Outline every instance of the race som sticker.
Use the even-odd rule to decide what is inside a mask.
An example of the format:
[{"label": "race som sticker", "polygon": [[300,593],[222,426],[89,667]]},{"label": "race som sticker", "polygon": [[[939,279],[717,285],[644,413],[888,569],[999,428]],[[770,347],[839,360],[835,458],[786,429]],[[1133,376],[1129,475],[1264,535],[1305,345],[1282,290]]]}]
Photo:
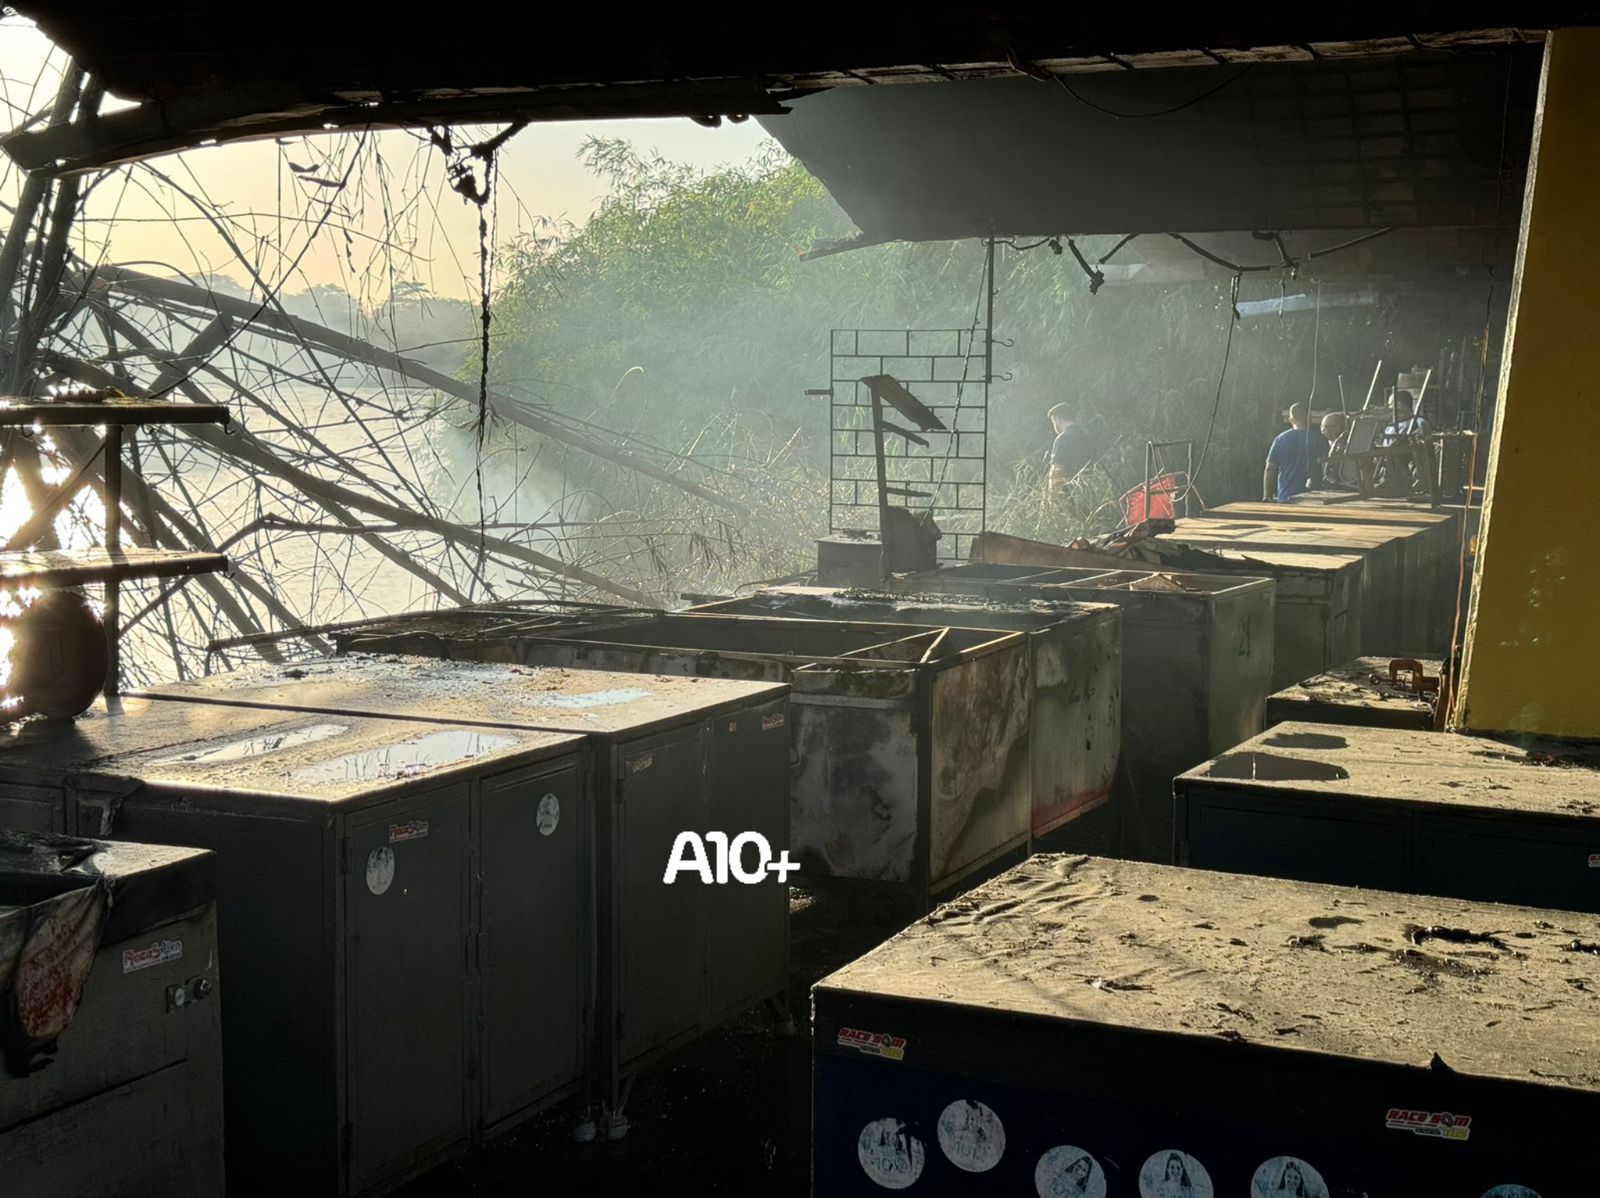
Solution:
[{"label": "race som sticker", "polygon": [[1418,1135],[1442,1138],[1459,1141],[1468,1141],[1471,1129],[1472,1117],[1444,1112],[1391,1108],[1386,1114],[1386,1127],[1391,1130],[1409,1131]]},{"label": "race som sticker", "polygon": [[906,1039],[886,1034],[841,1027],[835,1040],[839,1046],[854,1049],[868,1055],[874,1055],[893,1060],[903,1060],[906,1043]]},{"label": "race som sticker", "polygon": [[413,820],[400,824],[390,824],[388,831],[388,839],[390,844],[400,843],[426,837],[429,832],[429,823],[424,820]]},{"label": "race som sticker", "polygon": [[181,959],[183,955],[183,948],[181,940],[161,940],[153,943],[148,948],[123,950],[122,959],[122,969],[125,974]]}]

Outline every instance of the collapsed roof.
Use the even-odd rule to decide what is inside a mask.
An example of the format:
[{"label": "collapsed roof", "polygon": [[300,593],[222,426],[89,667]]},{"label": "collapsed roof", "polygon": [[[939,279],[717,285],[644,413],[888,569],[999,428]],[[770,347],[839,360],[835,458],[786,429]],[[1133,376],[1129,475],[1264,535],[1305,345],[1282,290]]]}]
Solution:
[{"label": "collapsed roof", "polygon": [[902,8],[819,3],[787,15],[782,27],[756,26],[748,9],[722,21],[673,9],[639,9],[599,28],[592,11],[481,5],[453,14],[410,15],[390,4],[284,1],[270,6],[219,6],[180,0],[17,0],[16,5],[114,95],[136,105],[86,122],[20,131],[5,141],[6,152],[27,169],[56,172],[86,170],[208,143],[343,128],[635,116],[739,117],[779,113],[786,101],[818,90],[889,83],[1114,72],[1145,74],[1147,68],[1289,62],[1536,40],[1541,27],[1595,16],[1594,6],[1562,14],[1562,6],[1413,3],[1370,12],[1350,8],[1221,15],[1200,8],[1164,14],[1158,23],[1138,9],[932,2],[909,17]]},{"label": "collapsed roof", "polygon": [[[796,100],[786,116],[762,116],[762,124],[823,183],[860,229],[863,241],[1250,230],[1346,230],[1321,244],[1347,241],[1350,232],[1389,228],[1482,228],[1516,221],[1531,132],[1540,58],[1537,47],[1504,47],[1287,64],[1264,63],[1111,74],[977,80],[954,85],[838,89]],[[1270,241],[1242,251],[1246,262],[1277,261],[1287,250]]]}]

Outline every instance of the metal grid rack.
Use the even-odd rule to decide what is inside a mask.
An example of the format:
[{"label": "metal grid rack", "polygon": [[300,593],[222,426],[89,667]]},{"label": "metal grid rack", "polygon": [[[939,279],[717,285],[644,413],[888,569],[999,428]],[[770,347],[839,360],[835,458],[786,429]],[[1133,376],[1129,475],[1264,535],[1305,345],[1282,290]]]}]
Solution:
[{"label": "metal grid rack", "polygon": [[922,445],[902,436],[886,438],[886,472],[894,503],[918,514],[929,510],[943,533],[938,552],[942,560],[965,559],[973,537],[985,530],[989,358],[989,330],[977,326],[969,329],[922,330],[834,329],[830,339],[830,533],[878,531],[879,511],[872,394],[863,379],[885,373],[900,381],[947,426],[918,435]]}]

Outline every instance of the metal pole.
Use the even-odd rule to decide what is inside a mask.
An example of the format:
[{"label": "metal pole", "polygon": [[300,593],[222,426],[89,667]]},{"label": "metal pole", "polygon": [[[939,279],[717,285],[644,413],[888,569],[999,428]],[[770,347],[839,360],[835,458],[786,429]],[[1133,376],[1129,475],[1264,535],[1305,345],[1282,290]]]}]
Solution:
[{"label": "metal pole", "polygon": [[1183,515],[1186,519],[1191,515],[1190,502],[1191,487],[1194,467],[1194,439],[1189,439],[1186,443],[1186,461],[1185,486],[1182,497],[1183,505]]},{"label": "metal pole", "polygon": [[987,285],[986,290],[985,369],[985,384],[991,386],[994,380],[993,357],[994,302],[995,296],[995,260],[996,250],[994,237],[990,237],[986,244],[986,271]]},{"label": "metal pole", "polygon": [[1147,521],[1151,518],[1150,501],[1155,442],[1147,440],[1146,451],[1146,462],[1144,476],[1142,520]]},{"label": "metal pole", "polygon": [[890,532],[888,509],[887,478],[882,410],[882,402],[876,390],[869,387],[872,404],[873,429],[878,489],[880,558],[879,579],[886,579],[890,572]]},{"label": "metal pole", "polygon": [[[123,426],[107,425],[104,445],[104,471],[102,495],[105,512],[105,542],[107,550],[114,554],[121,550],[121,523]],[[104,691],[108,697],[120,694],[120,582],[113,576],[105,583],[105,602],[104,617],[108,646],[108,663]]]}]

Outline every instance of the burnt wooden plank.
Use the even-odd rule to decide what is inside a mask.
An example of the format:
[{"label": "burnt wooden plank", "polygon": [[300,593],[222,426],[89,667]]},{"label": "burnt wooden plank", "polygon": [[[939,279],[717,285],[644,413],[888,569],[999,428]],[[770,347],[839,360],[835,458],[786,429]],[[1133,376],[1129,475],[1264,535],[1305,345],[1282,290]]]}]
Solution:
[{"label": "burnt wooden plank", "polygon": [[122,550],[96,548],[83,550],[25,550],[0,553],[0,588],[30,587],[48,589],[141,578],[170,578],[224,571],[228,565],[226,555],[211,552],[133,548]]}]

